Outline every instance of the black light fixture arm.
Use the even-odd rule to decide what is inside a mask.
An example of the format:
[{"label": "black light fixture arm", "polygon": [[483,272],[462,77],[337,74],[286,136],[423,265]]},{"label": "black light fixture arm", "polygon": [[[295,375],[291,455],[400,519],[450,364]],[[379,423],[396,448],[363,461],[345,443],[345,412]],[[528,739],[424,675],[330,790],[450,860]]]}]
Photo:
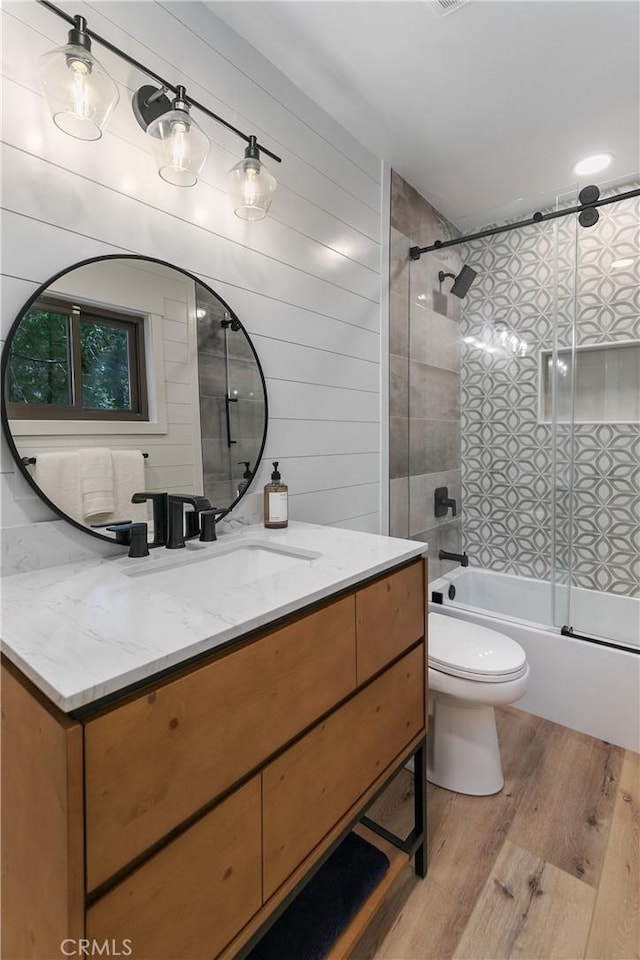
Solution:
[{"label": "black light fixture arm", "polygon": [[[75,29],[80,30],[94,41],[107,49],[133,67],[149,76],[158,83],[166,90],[171,90],[177,97],[180,87],[171,83],[86,26],[86,20],[82,17],[74,17],[66,13],[50,0],[37,0],[37,2],[68,23]],[[185,98],[186,102],[225,127],[250,145],[253,139],[258,150],[277,162],[282,162],[281,158],[265,147],[255,142],[255,137],[246,134],[187,94]]]},{"label": "black light fixture arm", "polygon": [[493,236],[526,226],[551,220],[572,214],[594,209],[595,208],[635,197],[640,195],[640,187],[613,196],[579,204],[573,207],[547,213],[536,212],[530,218],[520,221],[491,228],[472,234],[446,241],[436,241],[431,245],[423,247],[412,246],[409,250],[409,257],[413,260],[419,260],[422,254],[454,246],[474,240]]}]

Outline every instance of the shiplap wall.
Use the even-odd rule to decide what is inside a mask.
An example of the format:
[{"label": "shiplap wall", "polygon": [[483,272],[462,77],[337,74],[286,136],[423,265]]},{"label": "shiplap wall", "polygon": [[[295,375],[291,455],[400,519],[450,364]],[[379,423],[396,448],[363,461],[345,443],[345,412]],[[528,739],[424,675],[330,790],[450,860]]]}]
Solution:
[{"label": "shiplap wall", "polygon": [[[276,458],[290,489],[291,518],[378,532],[383,498],[380,481],[381,237],[388,232],[387,214],[381,213],[381,163],[201,3],[61,3],[67,13],[86,15],[89,26],[168,79],[185,84],[193,96],[282,155],[283,164],[271,164],[280,186],[267,220],[250,224],[235,218],[225,192],[224,174],[242,155],[243,141],[200,114],[198,120],[213,142],[199,185],[186,191],[170,186],[158,178],[146,136],[132,117],[130,95],[147,79],[98,45],[93,50],[120,86],[120,101],[104,138],[94,144],[72,140],[53,125],[37,82],[36,61],[40,54],[66,41],[66,24],[33,1],[3,3],[3,89],[2,338],[24,301],[47,277],[81,259],[121,251],[166,259],[201,277],[231,305],[250,332],[264,367],[270,404],[270,422],[263,465],[251,490],[262,487]],[[21,542],[32,532],[35,543],[42,542],[42,528],[53,516],[30,495],[4,445],[1,468],[4,538],[19,526]],[[102,551],[101,543],[84,537],[83,548]],[[48,543],[59,524],[48,524]]]}]

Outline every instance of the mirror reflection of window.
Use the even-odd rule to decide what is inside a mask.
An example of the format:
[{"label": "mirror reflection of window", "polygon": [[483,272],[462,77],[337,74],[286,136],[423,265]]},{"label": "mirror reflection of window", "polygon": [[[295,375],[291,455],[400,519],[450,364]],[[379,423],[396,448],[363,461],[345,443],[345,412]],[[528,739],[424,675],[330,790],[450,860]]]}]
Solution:
[{"label": "mirror reflection of window", "polygon": [[28,310],[14,338],[8,370],[8,413],[12,418],[33,419],[71,419],[75,420],[110,419],[148,420],[148,410],[144,356],[144,318],[104,311],[91,306],[42,297]]}]

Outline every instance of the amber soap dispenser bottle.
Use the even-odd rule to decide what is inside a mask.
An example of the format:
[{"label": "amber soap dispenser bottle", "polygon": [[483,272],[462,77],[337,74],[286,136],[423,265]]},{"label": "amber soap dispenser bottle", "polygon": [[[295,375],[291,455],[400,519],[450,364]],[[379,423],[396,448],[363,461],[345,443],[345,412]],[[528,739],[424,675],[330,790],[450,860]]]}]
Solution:
[{"label": "amber soap dispenser bottle", "polygon": [[281,475],[278,470],[278,462],[273,462],[274,469],[271,476],[271,480],[264,488],[264,527],[269,528],[283,528],[288,526],[288,486],[281,481]]}]

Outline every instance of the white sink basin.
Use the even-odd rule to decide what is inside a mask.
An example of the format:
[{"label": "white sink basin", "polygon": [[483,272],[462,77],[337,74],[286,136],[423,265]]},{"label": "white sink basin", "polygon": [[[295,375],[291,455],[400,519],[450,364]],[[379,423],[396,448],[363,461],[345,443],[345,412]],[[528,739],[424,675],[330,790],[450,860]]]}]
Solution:
[{"label": "white sink basin", "polygon": [[157,550],[144,562],[123,571],[124,576],[131,578],[146,578],[154,590],[180,596],[185,599],[248,584],[260,579],[308,564],[320,557],[321,553],[285,546],[273,545],[260,541],[245,540],[226,545],[189,543],[184,550],[175,551],[177,555],[161,556]]}]

